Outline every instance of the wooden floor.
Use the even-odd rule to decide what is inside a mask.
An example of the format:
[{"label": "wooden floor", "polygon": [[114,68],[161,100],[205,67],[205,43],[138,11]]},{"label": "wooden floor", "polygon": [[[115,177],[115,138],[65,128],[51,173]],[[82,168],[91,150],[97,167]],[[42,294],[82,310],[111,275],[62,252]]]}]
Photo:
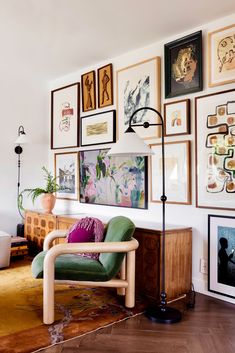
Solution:
[{"label": "wooden floor", "polygon": [[74,352],[85,353],[91,352],[100,353],[117,353],[121,352],[128,353],[228,353],[235,353],[235,305],[206,296],[200,294],[196,294],[196,303],[194,309],[187,309],[184,302],[173,304],[182,311],[183,317],[181,322],[174,324],[159,324],[149,321],[144,315],[140,315],[113,325],[82,337],[74,339],[39,352],[46,353],[70,353]]}]

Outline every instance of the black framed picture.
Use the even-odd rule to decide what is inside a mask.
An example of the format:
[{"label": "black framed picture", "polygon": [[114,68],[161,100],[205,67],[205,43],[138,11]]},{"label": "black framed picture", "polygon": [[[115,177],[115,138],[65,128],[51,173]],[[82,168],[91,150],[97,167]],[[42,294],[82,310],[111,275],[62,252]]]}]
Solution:
[{"label": "black framed picture", "polygon": [[166,44],[165,44],[164,48],[165,58],[165,98],[169,98],[199,91],[201,91],[203,87],[202,74],[202,31],[199,31],[192,34]]}]

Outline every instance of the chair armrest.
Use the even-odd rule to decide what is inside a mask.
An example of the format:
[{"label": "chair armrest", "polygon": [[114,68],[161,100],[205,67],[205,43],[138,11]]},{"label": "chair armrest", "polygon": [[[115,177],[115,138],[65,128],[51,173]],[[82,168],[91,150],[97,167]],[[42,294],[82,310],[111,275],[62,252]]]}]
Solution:
[{"label": "chair armrest", "polygon": [[53,231],[52,231],[46,235],[43,246],[43,250],[46,251],[50,249],[54,240],[59,238],[63,238],[67,237],[68,231],[69,230],[55,230]]}]

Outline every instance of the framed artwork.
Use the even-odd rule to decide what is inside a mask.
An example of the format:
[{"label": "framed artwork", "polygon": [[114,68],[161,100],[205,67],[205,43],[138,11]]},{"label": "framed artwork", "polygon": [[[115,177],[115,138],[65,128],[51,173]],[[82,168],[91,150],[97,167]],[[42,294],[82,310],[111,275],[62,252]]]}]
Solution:
[{"label": "framed artwork", "polygon": [[235,298],[235,226],[235,217],[212,215],[208,215],[208,290],[212,292],[230,297]]},{"label": "framed artwork", "polygon": [[68,152],[66,153],[56,153],[54,156],[54,165],[55,175],[58,179],[57,180],[58,184],[66,189],[56,192],[56,198],[59,199],[78,200],[78,152]]},{"label": "framed artwork", "polygon": [[235,210],[235,205],[234,201],[235,195],[235,90],[230,90],[219,92],[195,98],[196,136],[195,142],[196,152],[196,206],[204,208],[213,208]]},{"label": "framed artwork", "polygon": [[108,64],[98,69],[98,107],[101,108],[108,106],[113,104],[113,75],[112,64]]},{"label": "framed artwork", "polygon": [[78,140],[80,103],[80,83],[75,83],[52,91],[51,94],[51,149],[68,148],[77,147],[79,142]]},{"label": "framed artwork", "polygon": [[186,99],[163,104],[165,105],[164,106],[164,124],[165,136],[180,135],[189,134],[190,132],[190,99]]},{"label": "framed artwork", "polygon": [[116,110],[111,110],[101,113],[99,113],[87,116],[81,118],[81,146],[95,145],[108,143],[112,143],[116,141]]},{"label": "framed artwork", "polygon": [[[160,102],[160,57],[154,57],[154,58],[135,64],[117,71],[117,96],[118,118],[119,136],[123,134],[128,127],[129,121],[132,114],[139,108],[146,107],[150,107],[154,108],[160,112],[161,107]],[[133,123],[140,124],[146,121],[153,123],[159,122],[157,114],[153,114],[150,110],[144,110],[135,115],[134,118]],[[159,136],[159,130],[157,126],[153,126],[146,129],[138,129],[136,130],[139,136],[145,139],[155,138]]]},{"label": "framed artwork", "polygon": [[80,151],[80,202],[94,204],[127,207],[132,208],[147,209],[147,198],[148,194],[147,187],[147,157],[121,157],[107,156],[108,149],[101,149],[99,150]]},{"label": "framed artwork", "polygon": [[[170,142],[164,144],[165,148],[165,191],[167,198],[167,203],[178,204],[191,204],[191,169],[190,160],[191,162],[190,153],[190,141],[183,141],[179,142]],[[152,144],[151,147],[155,154],[151,156],[151,162],[150,166],[151,172],[151,202],[161,202],[160,199],[162,195],[162,144]]]},{"label": "framed artwork", "polygon": [[179,39],[169,43],[165,44],[164,48],[165,56],[165,98],[176,97],[174,96],[184,95],[202,90],[203,86],[202,79],[202,31],[197,32]]},{"label": "framed artwork", "polygon": [[233,25],[219,29],[215,31],[208,34],[208,63],[209,83],[209,87],[211,87],[230,83],[235,82],[235,23]]},{"label": "framed artwork", "polygon": [[95,72],[94,70],[84,74],[81,76],[82,92],[82,108],[83,112],[84,112],[96,109],[96,85]]}]

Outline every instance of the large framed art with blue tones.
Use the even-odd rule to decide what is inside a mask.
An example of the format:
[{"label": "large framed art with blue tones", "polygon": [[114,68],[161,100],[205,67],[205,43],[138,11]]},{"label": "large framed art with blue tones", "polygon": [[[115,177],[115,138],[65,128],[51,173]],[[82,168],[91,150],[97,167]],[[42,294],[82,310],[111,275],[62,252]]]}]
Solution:
[{"label": "large framed art with blue tones", "polygon": [[132,208],[147,209],[147,199],[148,195],[147,188],[147,157],[121,157],[107,156],[108,149],[100,149],[96,150],[80,151],[80,202],[94,204],[127,207]]},{"label": "large framed art with blue tones", "polygon": [[[117,113],[119,134],[122,135],[127,128],[131,116],[138,108],[147,107],[151,107],[156,109],[160,112],[161,107],[160,100],[160,57],[154,57],[154,58],[132,65],[117,71],[117,105],[118,109]],[[157,115],[148,110],[143,110],[135,115],[133,123],[142,123],[147,120],[150,123],[156,123],[158,118]],[[147,129],[138,129],[137,132],[140,137],[147,139],[158,137],[158,126],[152,126]]]}]

